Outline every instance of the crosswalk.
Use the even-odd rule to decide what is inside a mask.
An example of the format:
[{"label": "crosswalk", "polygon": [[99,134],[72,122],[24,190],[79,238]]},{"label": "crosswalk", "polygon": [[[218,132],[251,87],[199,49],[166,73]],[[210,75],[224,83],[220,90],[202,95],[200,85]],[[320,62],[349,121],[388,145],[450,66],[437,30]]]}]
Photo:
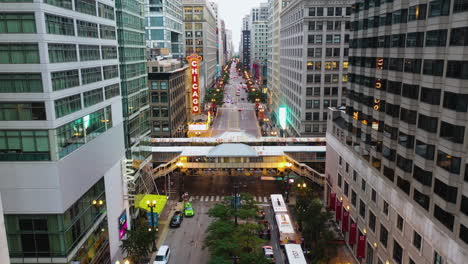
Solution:
[{"label": "crosswalk", "polygon": [[[198,201],[201,202],[219,202],[224,200],[224,198],[230,197],[232,196],[214,196],[216,195],[209,196],[205,196],[201,195],[203,196],[190,196],[189,201],[190,202]],[[254,201],[261,203],[267,203],[269,202],[269,198],[266,196],[255,196],[253,197]]]}]

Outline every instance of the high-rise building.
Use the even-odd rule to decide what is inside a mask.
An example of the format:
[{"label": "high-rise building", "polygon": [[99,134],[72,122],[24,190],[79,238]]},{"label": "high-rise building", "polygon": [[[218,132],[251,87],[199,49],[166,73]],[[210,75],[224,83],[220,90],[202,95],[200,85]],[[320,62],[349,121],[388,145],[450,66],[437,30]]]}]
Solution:
[{"label": "high-rise building", "polygon": [[160,1],[162,0],[145,0],[145,17],[146,39],[146,44],[151,58],[158,56],[169,56],[175,58],[185,58],[184,43],[184,32],[183,15],[182,0]]},{"label": "high-rise building", "polygon": [[151,125],[152,130],[151,137],[169,137],[173,138],[186,136],[187,113],[186,88],[186,83],[191,80],[186,78],[186,71],[189,65],[184,65],[181,61],[174,59],[168,60],[156,60],[148,61],[148,81],[150,89]]},{"label": "high-rise building", "polygon": [[150,131],[149,122],[149,113],[146,58],[146,50],[143,5],[142,0],[131,1],[119,0],[116,4],[116,8],[120,69],[124,121],[125,137],[125,142],[127,150],[126,157],[133,157],[143,161],[146,157],[141,153],[131,153],[130,148],[139,144],[140,138],[149,135]]},{"label": "high-rise building", "polygon": [[268,26],[267,45],[268,49],[267,70],[267,79],[269,99],[269,107],[273,114],[273,119],[278,120],[278,112],[281,100],[280,79],[280,33],[281,17],[280,15],[283,8],[287,5],[289,1],[283,0],[269,0],[268,13]]},{"label": "high-rise building", "polygon": [[354,10],[351,25],[349,85],[346,111],[333,110],[330,114],[327,136],[326,173],[328,180],[327,199],[334,198],[334,202],[349,212],[351,220],[357,224],[359,233],[366,236],[367,243],[364,262],[369,263],[466,263],[468,258],[468,196],[466,192],[468,178],[467,125],[468,116],[467,59],[468,6],[462,1],[406,1],[393,2],[385,1],[353,1]]},{"label": "high-rise building", "polygon": [[[7,238],[5,228],[5,224],[3,212],[3,208],[1,198],[1,193],[0,195],[0,241],[7,241]],[[8,243],[1,243],[0,246],[0,263],[10,264],[10,260],[8,247]]]},{"label": "high-rise building", "polygon": [[342,104],[341,98],[342,92],[346,87],[348,79],[347,72],[348,65],[349,17],[350,4],[346,0],[334,1],[307,1],[301,0],[292,2],[281,12],[281,53],[280,57],[281,63],[281,82],[282,102],[287,108],[287,134],[298,136],[320,136],[325,135],[327,124],[327,109],[331,106],[338,106]]},{"label": "high-rise building", "polygon": [[264,79],[266,83],[267,68],[268,50],[267,34],[268,35],[268,3],[261,3],[259,7],[251,9],[249,27],[250,25],[250,43],[251,41],[250,50],[250,60],[249,67],[250,67],[252,76],[261,84],[263,84]]},{"label": "high-rise building", "polygon": [[216,45],[217,43],[217,24],[216,15],[209,1],[205,0],[183,0],[185,32],[186,50],[186,55],[188,56],[194,53],[202,56],[202,62],[200,65],[200,99],[204,100],[205,90],[213,86],[216,80],[217,53],[218,49]]},{"label": "high-rise building", "polygon": [[[127,214],[126,203],[123,199],[121,162],[125,155],[124,134],[118,53],[125,54],[125,50],[118,51],[117,28],[120,17],[116,15],[114,1],[67,1],[2,2],[0,14],[0,79],[0,91],[2,99],[0,105],[0,189],[10,257],[13,263],[107,263],[119,256],[119,216]],[[125,67],[120,67],[121,75],[127,77],[129,73]],[[0,237],[2,248],[6,241]],[[144,59],[144,52],[138,54]],[[140,39],[144,44],[143,34]]]},{"label": "high-rise building", "polygon": [[251,51],[250,53],[251,45],[251,37],[250,30],[242,30],[242,63],[245,69],[250,69],[250,59]]},{"label": "high-rise building", "polygon": [[228,29],[226,29],[226,58],[227,60],[232,59],[232,58],[234,54],[234,50],[232,36],[232,30]]},{"label": "high-rise building", "polygon": [[219,64],[222,68],[226,63],[226,34],[225,21],[221,19],[220,18],[219,37]]}]

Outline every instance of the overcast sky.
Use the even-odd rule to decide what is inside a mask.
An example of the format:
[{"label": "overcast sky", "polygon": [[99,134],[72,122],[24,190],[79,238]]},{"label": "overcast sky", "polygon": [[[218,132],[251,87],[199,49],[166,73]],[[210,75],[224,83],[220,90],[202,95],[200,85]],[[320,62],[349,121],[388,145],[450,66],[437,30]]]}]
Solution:
[{"label": "overcast sky", "polygon": [[243,16],[250,13],[251,8],[255,7],[259,7],[261,2],[267,3],[267,0],[213,0],[218,3],[220,16],[219,17],[224,20],[226,24],[226,28],[232,30],[233,45],[234,45],[236,51],[238,51],[239,44],[241,35],[242,20]]}]

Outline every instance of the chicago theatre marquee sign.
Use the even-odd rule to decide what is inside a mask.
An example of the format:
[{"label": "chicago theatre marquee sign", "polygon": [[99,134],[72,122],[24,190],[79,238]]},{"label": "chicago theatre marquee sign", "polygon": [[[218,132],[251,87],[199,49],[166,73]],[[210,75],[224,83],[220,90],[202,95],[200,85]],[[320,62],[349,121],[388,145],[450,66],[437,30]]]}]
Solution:
[{"label": "chicago theatre marquee sign", "polygon": [[202,61],[202,57],[196,54],[192,54],[186,58],[189,63],[191,68],[192,82],[192,114],[200,114],[200,95],[199,78],[199,74],[200,62]]}]

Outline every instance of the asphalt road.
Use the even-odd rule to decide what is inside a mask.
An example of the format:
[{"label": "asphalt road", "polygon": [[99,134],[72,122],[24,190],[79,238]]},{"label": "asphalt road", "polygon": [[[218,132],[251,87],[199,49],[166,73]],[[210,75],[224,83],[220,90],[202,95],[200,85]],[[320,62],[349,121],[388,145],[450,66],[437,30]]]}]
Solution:
[{"label": "asphalt road", "polygon": [[244,89],[240,88],[240,96],[236,95],[240,83],[245,81],[242,77],[237,75],[234,63],[231,68],[230,79],[229,83],[225,87],[225,99],[224,97],[225,104],[221,107],[218,108],[217,116],[212,127],[212,137],[221,137],[226,132],[243,132],[254,137],[260,137],[261,133],[255,113],[254,104],[247,101],[247,93]]},{"label": "asphalt road", "polygon": [[228,196],[234,192],[234,185],[239,183],[239,192],[246,192],[250,193],[254,196],[268,196],[273,193],[281,193],[282,187],[281,182],[275,181],[264,181],[260,180],[256,177],[246,176],[210,176],[207,175],[203,176],[185,176],[184,181],[184,192],[188,192],[192,196],[198,195],[213,196],[211,195]]},{"label": "asphalt road", "polygon": [[171,228],[168,233],[164,245],[168,245],[170,247],[171,251],[170,263],[179,264],[206,264],[209,260],[209,253],[208,249],[203,249],[203,243],[206,233],[206,229],[213,219],[207,215],[208,209],[215,203],[209,202],[192,201],[192,203],[195,213],[195,217],[184,217],[180,227],[178,228]]}]

